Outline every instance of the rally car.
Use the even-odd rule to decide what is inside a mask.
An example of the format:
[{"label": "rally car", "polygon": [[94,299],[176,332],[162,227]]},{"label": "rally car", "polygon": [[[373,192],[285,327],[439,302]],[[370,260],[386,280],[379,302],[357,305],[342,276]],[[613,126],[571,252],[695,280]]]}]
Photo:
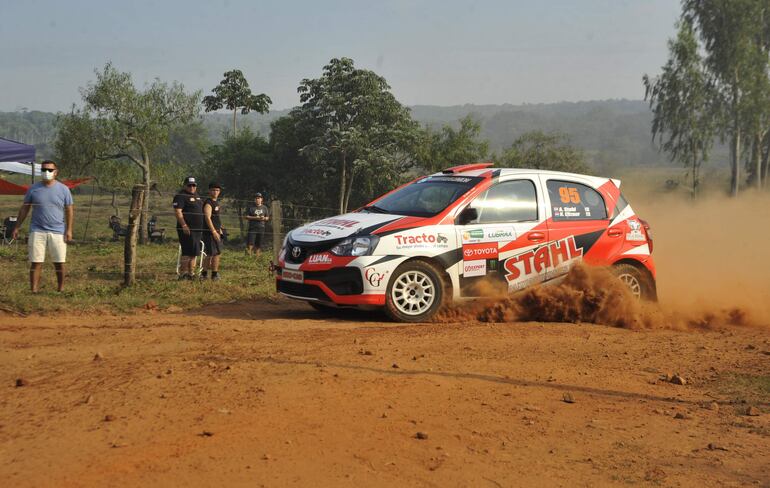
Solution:
[{"label": "rally car", "polygon": [[275,268],[278,293],[308,302],[317,309],[336,307],[383,307],[393,320],[411,322],[428,321],[448,299],[476,298],[490,287],[478,286],[483,279],[507,288],[510,292],[563,277],[576,262],[610,267],[638,299],[656,300],[655,269],[652,257],[653,242],[648,224],[637,216],[621,193],[619,180],[553,171],[491,168],[492,162],[456,166],[432,175],[421,177],[380,197],[356,211],[306,224],[287,233]]}]

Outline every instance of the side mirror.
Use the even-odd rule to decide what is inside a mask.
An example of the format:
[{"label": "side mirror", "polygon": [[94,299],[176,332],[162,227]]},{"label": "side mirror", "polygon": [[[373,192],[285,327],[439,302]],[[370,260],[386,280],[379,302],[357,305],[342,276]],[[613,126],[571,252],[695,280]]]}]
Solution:
[{"label": "side mirror", "polygon": [[476,208],[466,207],[459,215],[456,220],[457,225],[465,225],[469,223],[478,219],[478,212]]}]

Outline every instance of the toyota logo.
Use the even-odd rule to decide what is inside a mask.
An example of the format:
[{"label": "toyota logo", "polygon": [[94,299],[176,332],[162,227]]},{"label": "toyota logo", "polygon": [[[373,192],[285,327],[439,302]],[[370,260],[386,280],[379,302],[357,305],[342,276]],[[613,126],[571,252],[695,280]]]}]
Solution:
[{"label": "toyota logo", "polygon": [[295,247],[292,248],[291,253],[292,257],[296,259],[300,257],[302,251],[300,247],[295,246]]}]

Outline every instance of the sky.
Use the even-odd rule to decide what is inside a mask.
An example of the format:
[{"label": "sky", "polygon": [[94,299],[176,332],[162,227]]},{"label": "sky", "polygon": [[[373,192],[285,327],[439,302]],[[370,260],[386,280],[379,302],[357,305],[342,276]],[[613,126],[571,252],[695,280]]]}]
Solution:
[{"label": "sky", "polygon": [[320,77],[324,66],[334,57],[351,57],[359,68],[370,69],[385,77],[398,101],[406,105],[512,104],[643,98],[642,74],[658,74],[667,57],[667,40],[673,36],[680,9],[678,0],[476,0],[304,0],[263,1],[253,0],[0,0],[0,111],[29,110],[64,111],[81,102],[79,89],[94,79],[94,70],[111,61],[119,70],[131,72],[138,87],[156,78],[184,83],[185,88],[209,94],[229,69],[242,69],[254,93],[265,93],[273,99],[272,109],[285,109],[300,104],[296,89],[302,79]]}]

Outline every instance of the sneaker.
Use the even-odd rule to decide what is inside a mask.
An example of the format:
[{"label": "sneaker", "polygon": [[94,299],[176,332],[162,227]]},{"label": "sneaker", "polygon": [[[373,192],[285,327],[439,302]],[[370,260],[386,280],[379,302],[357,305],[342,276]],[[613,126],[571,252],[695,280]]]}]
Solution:
[{"label": "sneaker", "polygon": [[191,275],[187,274],[182,274],[178,276],[178,281],[192,280],[193,279]]},{"label": "sneaker", "polygon": [[213,281],[218,281],[222,278],[218,275],[214,275],[216,276],[212,276],[211,279]]}]

